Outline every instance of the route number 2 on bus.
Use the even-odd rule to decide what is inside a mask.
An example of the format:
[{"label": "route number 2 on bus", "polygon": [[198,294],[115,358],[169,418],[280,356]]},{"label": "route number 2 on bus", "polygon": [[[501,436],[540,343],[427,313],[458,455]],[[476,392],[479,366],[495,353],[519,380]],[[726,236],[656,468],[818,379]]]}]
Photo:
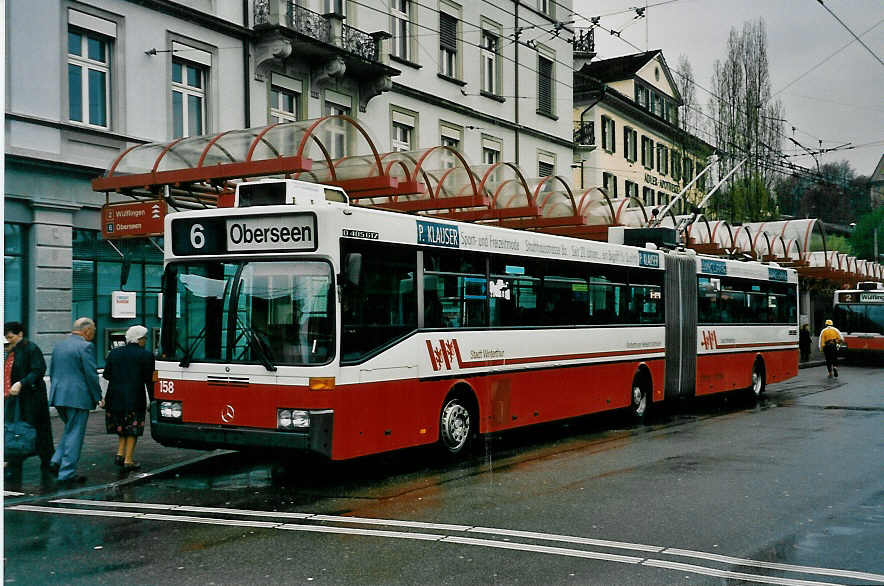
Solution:
[{"label": "route number 2 on bus", "polygon": [[159,380],[159,393],[174,394],[174,381],[170,380]]}]

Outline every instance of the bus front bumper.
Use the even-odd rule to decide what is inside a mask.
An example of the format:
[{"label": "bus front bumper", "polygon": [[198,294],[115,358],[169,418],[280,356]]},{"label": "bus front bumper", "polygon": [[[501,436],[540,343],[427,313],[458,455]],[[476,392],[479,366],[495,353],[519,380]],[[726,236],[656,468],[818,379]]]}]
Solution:
[{"label": "bus front bumper", "polygon": [[151,437],[163,446],[202,449],[211,449],[222,448],[238,450],[247,450],[251,448],[307,451],[331,457],[333,420],[333,412],[311,413],[309,429],[304,431],[283,431],[257,428],[235,427],[198,423],[177,422],[160,419],[158,403],[155,401],[151,403]]}]

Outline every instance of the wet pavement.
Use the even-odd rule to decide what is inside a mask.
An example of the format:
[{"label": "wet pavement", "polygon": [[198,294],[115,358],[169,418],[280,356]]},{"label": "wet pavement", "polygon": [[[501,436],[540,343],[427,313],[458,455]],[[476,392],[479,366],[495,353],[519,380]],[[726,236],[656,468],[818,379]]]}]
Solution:
[{"label": "wet pavement", "polygon": [[[294,457],[283,467],[250,454],[166,449],[145,436],[136,451],[141,473],[120,478],[112,462],[117,439],[103,432],[103,412],[93,414],[80,471],[91,478],[80,491],[6,498],[6,582],[90,584],[130,581],[155,583],[514,584],[884,584],[884,425],[884,370],[844,366],[840,379],[826,379],[824,367],[803,368],[796,379],[769,387],[767,397],[757,405],[742,394],[697,399],[637,427],[608,414],[518,430],[486,438],[469,457],[457,462],[440,460],[426,449],[407,450],[335,464]],[[26,462],[24,491],[39,490],[39,461]]]},{"label": "wet pavement", "polygon": [[[105,411],[97,410],[90,413],[77,474],[87,476],[84,484],[66,488],[58,484],[54,477],[41,473],[39,457],[34,456],[24,461],[20,483],[4,478],[5,504],[28,501],[34,497],[42,499],[62,493],[82,493],[146,481],[155,476],[192,465],[225,452],[220,450],[212,452],[164,447],[150,438],[149,419],[146,423],[145,433],[137,442],[133,460],[142,465],[139,470],[126,473],[114,463],[119,437],[107,433],[105,427]],[[57,445],[63,431],[63,423],[52,408],[52,425],[54,445]]]}]

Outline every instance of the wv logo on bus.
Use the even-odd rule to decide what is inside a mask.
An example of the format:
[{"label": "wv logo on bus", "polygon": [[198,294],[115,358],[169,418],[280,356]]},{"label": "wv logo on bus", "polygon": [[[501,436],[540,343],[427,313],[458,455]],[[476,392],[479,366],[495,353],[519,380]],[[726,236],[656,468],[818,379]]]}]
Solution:
[{"label": "wv logo on bus", "polygon": [[709,350],[718,349],[718,344],[717,335],[715,331],[702,331],[702,340],[701,344],[705,350]]},{"label": "wv logo on bus", "polygon": [[453,366],[460,368],[460,355],[456,340],[439,340],[438,346],[429,340],[426,340],[427,347],[431,363],[434,371],[438,371],[444,368],[449,371]]}]

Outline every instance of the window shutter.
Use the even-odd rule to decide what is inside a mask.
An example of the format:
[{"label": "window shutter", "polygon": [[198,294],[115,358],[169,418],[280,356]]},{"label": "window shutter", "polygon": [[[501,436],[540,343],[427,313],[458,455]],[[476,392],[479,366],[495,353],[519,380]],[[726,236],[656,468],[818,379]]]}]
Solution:
[{"label": "window shutter", "polygon": [[539,177],[547,177],[552,175],[554,170],[553,164],[543,161],[538,162],[538,171]]},{"label": "window shutter", "polygon": [[553,64],[550,60],[543,57],[538,57],[538,107],[542,112],[550,114],[553,112],[552,101],[552,86]]},{"label": "window shutter", "polygon": [[443,12],[440,15],[440,26],[439,30],[440,34],[440,46],[450,50],[456,53],[457,45],[457,18]]}]

